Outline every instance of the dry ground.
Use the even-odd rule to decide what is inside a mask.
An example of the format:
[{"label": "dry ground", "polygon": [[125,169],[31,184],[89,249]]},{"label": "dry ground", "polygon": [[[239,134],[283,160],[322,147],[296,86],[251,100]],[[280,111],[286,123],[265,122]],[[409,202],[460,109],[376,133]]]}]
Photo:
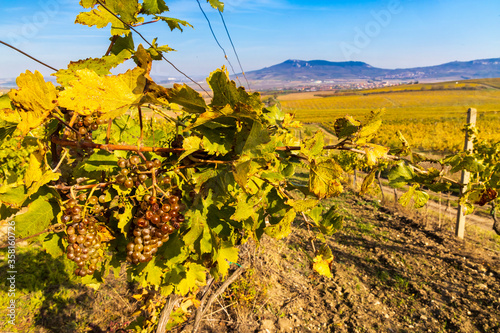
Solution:
[{"label": "dry ground", "polygon": [[[259,247],[250,242],[242,248],[240,262],[251,262],[251,268],[216,301],[202,322],[202,332],[421,332],[500,332],[500,237],[476,227],[468,226],[466,241],[458,240],[453,236],[451,222],[442,221],[441,230],[436,227],[437,221],[430,215],[424,228],[425,216],[418,212],[396,209],[390,202],[385,208],[376,200],[366,200],[351,194],[345,194],[336,200],[346,215],[344,228],[326,241],[334,252],[333,278],[320,277],[310,269],[311,259],[314,255],[311,234],[303,220],[297,219],[291,236],[279,241],[264,237]],[[26,253],[19,256],[18,293],[19,326],[14,332],[123,332],[140,305],[131,295],[138,293],[136,287],[125,282],[125,273],[117,279],[111,278],[98,292],[68,282],[64,263],[45,254]],[[174,332],[190,332],[193,322],[189,321]],[[0,280],[6,281],[3,263],[0,269]],[[6,296],[2,287],[0,295],[3,302]],[[320,241],[314,240],[314,247],[320,247]],[[7,329],[1,324],[0,331]]]}]

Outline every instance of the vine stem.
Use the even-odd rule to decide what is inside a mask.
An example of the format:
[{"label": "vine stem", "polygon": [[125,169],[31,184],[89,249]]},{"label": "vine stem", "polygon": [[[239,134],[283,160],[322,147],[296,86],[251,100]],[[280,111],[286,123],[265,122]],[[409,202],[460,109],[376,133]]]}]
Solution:
[{"label": "vine stem", "polygon": [[49,186],[51,188],[58,190],[71,190],[73,189],[78,191],[79,190],[91,189],[96,188],[104,188],[114,183],[97,183],[99,184],[81,185],[75,185],[71,186],[62,184]]},{"label": "vine stem", "polygon": [[60,159],[58,163],[54,169],[51,171],[55,173],[60,167],[62,163],[66,157],[68,153],[68,150],[66,149],[63,154],[63,155]]},{"label": "vine stem", "polygon": [[234,282],[250,265],[247,263],[238,268],[215,292],[214,292],[207,302],[205,307],[199,308],[196,314],[194,327],[192,332],[195,333],[197,332],[201,323],[202,318],[206,311],[216,299],[216,298],[226,290],[230,284]]},{"label": "vine stem", "polygon": [[304,212],[301,212],[302,215],[306,223],[308,230],[309,235],[311,238],[311,243],[313,250],[313,251],[316,255],[316,249],[314,243],[314,238],[311,234],[311,232],[308,220]]},{"label": "vine stem", "polygon": [[159,319],[157,328],[156,333],[162,333],[166,332],[166,326],[170,318],[170,315],[174,308],[182,297],[178,295],[174,294],[171,294],[168,298],[168,300],[164,307],[162,311]]},{"label": "vine stem", "polygon": [[[58,228],[63,227],[66,225],[62,223],[57,223],[59,224],[55,224],[46,229],[42,231],[24,238],[18,239],[15,240],[15,243],[17,243],[30,239],[49,232],[56,231]],[[0,248],[4,248],[8,247],[8,243],[0,245]]]},{"label": "vine stem", "polygon": [[[168,153],[172,153],[181,154],[185,152],[185,148],[174,148],[152,147],[139,147],[132,145],[99,144],[83,141],[79,142],[62,139],[52,136],[51,141],[62,146],[68,146],[89,148],[102,149],[108,151],[119,150],[143,152]],[[334,145],[323,146],[323,149],[328,150],[343,150],[366,155],[366,151],[354,148]],[[281,147],[276,147],[276,151],[297,151],[302,148],[299,146],[285,146]],[[233,163],[230,161],[200,160],[200,162],[208,163],[227,164]],[[444,180],[456,185],[464,185],[457,181],[447,177],[440,177]],[[385,158],[392,160],[399,160],[408,161],[398,156],[390,155],[386,155]],[[428,172],[410,164],[410,167],[414,170],[425,174]],[[203,152],[201,149],[199,152]]]},{"label": "vine stem", "polygon": [[184,153],[182,152],[186,151],[182,148],[172,148],[150,147],[138,147],[135,145],[127,145],[105,144],[95,144],[97,143],[83,141],[79,142],[57,138],[54,137],[50,140],[54,143],[63,146],[81,147],[88,148],[100,149],[108,151],[121,150],[127,151],[156,152]]}]

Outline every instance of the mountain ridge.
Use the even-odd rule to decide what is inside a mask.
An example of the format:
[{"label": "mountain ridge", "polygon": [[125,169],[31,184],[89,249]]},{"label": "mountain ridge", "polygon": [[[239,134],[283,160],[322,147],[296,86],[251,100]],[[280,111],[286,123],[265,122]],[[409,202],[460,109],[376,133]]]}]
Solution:
[{"label": "mountain ridge", "polygon": [[500,58],[491,58],[489,59],[479,59],[468,61],[455,61],[433,66],[389,69],[378,68],[361,61],[355,61],[335,62],[324,60],[307,60],[289,59],[281,63],[268,67],[257,70],[246,72],[247,78],[253,80],[303,81],[310,80],[334,80],[338,79],[349,80],[404,80],[427,79],[472,79],[500,77]]}]

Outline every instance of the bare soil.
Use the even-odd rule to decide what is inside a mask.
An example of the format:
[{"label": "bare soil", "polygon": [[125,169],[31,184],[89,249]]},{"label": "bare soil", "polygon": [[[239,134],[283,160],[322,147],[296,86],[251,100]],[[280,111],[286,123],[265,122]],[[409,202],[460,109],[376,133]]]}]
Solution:
[{"label": "bare soil", "polygon": [[[277,241],[266,237],[257,248],[249,247],[242,259],[253,262],[252,289],[266,291],[245,304],[231,304],[230,299],[222,300],[205,319],[202,332],[427,332],[500,332],[500,238],[494,234],[473,228],[467,228],[468,237],[465,241],[455,238],[450,231],[438,231],[429,223],[423,228],[424,217],[379,206],[377,202],[348,195],[341,198],[348,217],[342,230],[327,240],[334,254],[333,278],[319,276],[310,269],[310,258],[314,253],[309,232],[302,220],[287,239]],[[226,291],[226,296],[234,293],[235,289]],[[190,332],[189,324],[181,331]],[[321,243],[315,240],[315,248]]]}]

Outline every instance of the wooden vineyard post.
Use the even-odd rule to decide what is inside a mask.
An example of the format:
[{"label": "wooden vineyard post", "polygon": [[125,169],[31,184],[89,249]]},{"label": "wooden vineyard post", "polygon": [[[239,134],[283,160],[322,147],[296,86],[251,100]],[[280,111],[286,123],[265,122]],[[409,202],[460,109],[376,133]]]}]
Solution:
[{"label": "wooden vineyard post", "polygon": [[[459,204],[457,213],[457,217],[455,235],[462,239],[464,238],[465,228],[465,224],[464,205]],[[461,182],[463,185],[460,191],[460,196],[465,192],[470,179],[470,172],[465,170],[462,171]],[[476,121],[477,110],[473,108],[469,108],[467,115],[467,124],[475,127]],[[469,132],[466,132],[465,142],[464,149],[465,152],[473,150],[473,137],[469,136]]]}]

